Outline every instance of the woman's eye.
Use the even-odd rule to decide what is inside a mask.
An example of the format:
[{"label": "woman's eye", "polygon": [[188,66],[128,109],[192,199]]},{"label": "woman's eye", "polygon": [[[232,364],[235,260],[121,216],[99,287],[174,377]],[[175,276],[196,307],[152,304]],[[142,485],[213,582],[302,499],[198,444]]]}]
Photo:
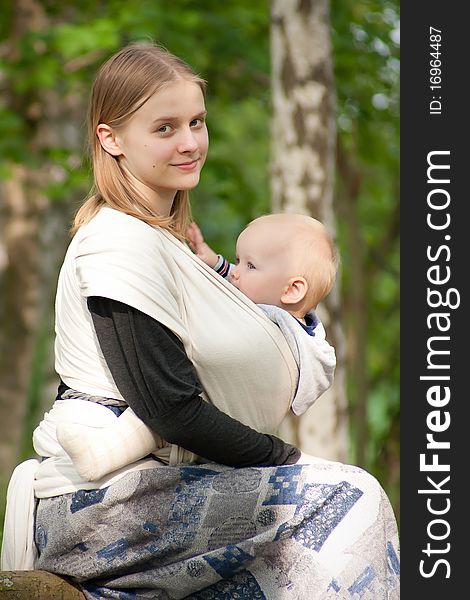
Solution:
[{"label": "woman's eye", "polygon": [[171,131],[171,127],[169,124],[165,124],[158,128],[158,132],[161,133],[168,133]]},{"label": "woman's eye", "polygon": [[190,124],[193,127],[197,127],[202,125],[204,121],[200,118],[196,118],[198,119],[193,119]]}]

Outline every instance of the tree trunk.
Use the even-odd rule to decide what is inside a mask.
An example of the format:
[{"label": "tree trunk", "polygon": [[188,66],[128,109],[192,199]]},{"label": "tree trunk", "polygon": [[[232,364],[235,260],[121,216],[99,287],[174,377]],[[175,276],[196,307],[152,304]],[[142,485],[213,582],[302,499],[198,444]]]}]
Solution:
[{"label": "tree trunk", "polygon": [[19,166],[14,166],[9,180],[3,185],[4,228],[3,242],[5,250],[6,264],[2,277],[2,293],[0,317],[0,447],[0,475],[3,479],[9,475],[18,457],[22,439],[22,427],[26,411],[26,400],[32,356],[34,334],[37,321],[37,292],[38,288],[37,263],[38,214],[36,210],[31,210],[28,199],[26,170]]},{"label": "tree trunk", "polygon": [[[52,181],[59,181],[66,176],[60,165],[50,163],[45,157],[51,148],[81,149],[80,119],[83,115],[86,96],[78,93],[65,95],[59,81],[58,88],[40,88],[19,93],[12,82],[4,81],[1,101],[22,120],[27,131],[28,146],[26,152],[40,167],[14,163],[9,164],[9,177],[0,184],[0,339],[0,481],[6,480],[23,453],[31,454],[31,426],[37,419],[38,413],[42,414],[40,385],[44,375],[53,371],[52,343],[53,339],[53,302],[58,269],[65,249],[68,225],[72,211],[69,203],[51,203],[44,193],[45,186]],[[3,48],[5,59],[15,65],[21,64],[24,38],[28,33],[47,29],[49,22],[43,3],[36,0],[18,0],[12,9],[10,38]],[[37,413],[33,413],[28,402],[34,395]],[[42,373],[38,373],[38,355],[43,356]],[[46,52],[48,48],[38,45],[37,53]],[[53,396],[49,392],[48,405]]]},{"label": "tree trunk", "polygon": [[[34,345],[34,337],[38,320],[38,236],[41,210],[43,206],[39,185],[41,174],[19,164],[10,164],[10,175],[0,188],[3,210],[2,216],[3,244],[3,270],[0,274],[2,292],[0,302],[0,478],[4,480],[9,477],[20,453],[27,402],[27,395]],[[15,60],[19,55],[21,38],[26,31],[38,30],[46,25],[42,7],[33,0],[19,0],[14,5],[8,59]],[[19,112],[28,113],[28,108],[32,106],[34,99],[19,95],[10,90],[4,99],[12,107]],[[34,118],[31,118],[31,136],[35,135]]]},{"label": "tree trunk", "polygon": [[[312,215],[322,221],[334,235],[335,230],[333,210],[335,147],[335,93],[332,62],[328,0],[271,0],[271,19],[272,97],[273,104],[272,125],[272,212],[295,212]],[[334,460],[347,461],[348,439],[347,405],[345,391],[345,341],[339,319],[339,282],[317,310],[326,328],[328,339],[336,349],[337,363],[334,384],[306,414],[299,418],[289,415],[280,432],[308,453]]]},{"label": "tree trunk", "polygon": [[361,235],[357,212],[358,201],[361,183],[361,175],[356,166],[351,163],[339,140],[337,144],[337,166],[342,185],[342,189],[338,199],[338,211],[345,223],[346,235],[348,242],[349,262],[353,284],[350,289],[348,311],[351,316],[349,326],[348,339],[350,348],[348,353],[352,379],[355,383],[350,400],[354,410],[355,435],[354,444],[354,460],[356,464],[366,467],[367,426],[367,400],[369,388],[367,374],[367,348],[368,330],[367,279],[364,266],[366,253],[365,243]]}]

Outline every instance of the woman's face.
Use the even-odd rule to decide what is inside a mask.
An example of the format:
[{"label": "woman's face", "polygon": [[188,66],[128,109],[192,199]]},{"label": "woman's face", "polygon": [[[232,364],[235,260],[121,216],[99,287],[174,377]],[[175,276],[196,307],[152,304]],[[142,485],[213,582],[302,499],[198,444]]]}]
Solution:
[{"label": "woman's face", "polygon": [[119,160],[124,170],[142,193],[152,201],[158,211],[163,213],[170,209],[176,191],[192,189],[198,184],[201,170],[206,158],[208,147],[208,135],[205,120],[206,113],[203,94],[198,84],[184,80],[178,80],[157,92],[136,112],[125,126],[114,134],[120,150]]}]

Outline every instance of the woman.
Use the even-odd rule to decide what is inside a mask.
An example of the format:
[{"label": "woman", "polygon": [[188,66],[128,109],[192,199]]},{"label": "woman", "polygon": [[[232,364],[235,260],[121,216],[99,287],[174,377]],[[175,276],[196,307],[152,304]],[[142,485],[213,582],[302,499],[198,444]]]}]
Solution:
[{"label": "woman", "polygon": [[[208,147],[203,81],[184,62],[158,46],[136,44],[122,49],[102,66],[94,82],[88,118],[95,188],[76,215],[71,242],[59,277],[56,302],[56,369],[61,381],[58,398],[34,434],[35,449],[44,459],[35,471],[37,568],[70,576],[79,583],[88,598],[350,598],[398,598],[398,556],[396,526],[389,502],[377,481],[359,468],[314,459],[309,465],[298,449],[273,435],[290,406],[298,380],[297,366],[281,332],[257,306],[198,259],[183,241],[190,218],[188,191],[197,185]],[[204,462],[167,467],[148,457],[95,482],[82,482],[55,438],[55,427],[62,422],[83,422],[99,426],[115,418],[128,404],[162,442],[161,455],[171,454],[176,464],[182,447]]]}]

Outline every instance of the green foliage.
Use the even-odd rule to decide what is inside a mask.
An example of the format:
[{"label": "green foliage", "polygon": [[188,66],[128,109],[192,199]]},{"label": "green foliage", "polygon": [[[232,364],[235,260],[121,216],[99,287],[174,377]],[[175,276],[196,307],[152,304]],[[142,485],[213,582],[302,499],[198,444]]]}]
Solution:
[{"label": "green foliage", "polygon": [[[364,248],[363,265],[366,276],[366,306],[362,307],[367,314],[367,372],[369,389],[366,406],[368,437],[366,452],[366,467],[376,474],[388,490],[397,485],[395,472],[398,467],[399,448],[398,427],[399,403],[399,241],[397,227],[399,197],[399,3],[394,0],[369,0],[361,2],[350,0],[333,0],[331,6],[338,105],[338,133],[340,145],[346,149],[349,162],[360,182],[354,207]],[[348,243],[345,224],[339,221],[340,245],[343,251],[343,292],[346,307],[354,285],[349,267]],[[393,491],[394,500],[398,503],[398,490],[396,486]],[[355,422],[352,418],[351,426],[353,438],[355,433]]]},{"label": "green foliage", "polygon": [[269,159],[266,133],[269,129],[268,114],[262,100],[250,96],[235,103],[214,99],[209,103],[208,125],[211,144],[207,167],[198,189],[193,192],[193,211],[195,219],[201,224],[207,238],[211,244],[230,259],[234,260],[235,239],[248,221],[270,209],[267,163]]},{"label": "green foliage", "polygon": [[56,51],[64,60],[70,60],[94,51],[99,39],[99,47],[112,50],[117,47],[120,41],[120,37],[113,22],[108,16],[104,18],[98,18],[90,22],[77,25],[66,23],[60,24],[55,28],[52,43],[52,49]]},{"label": "green foliage", "polygon": [[20,115],[5,106],[0,105],[0,177],[8,177],[9,171],[1,159],[7,158],[14,162],[22,162],[24,155],[24,122]]}]

